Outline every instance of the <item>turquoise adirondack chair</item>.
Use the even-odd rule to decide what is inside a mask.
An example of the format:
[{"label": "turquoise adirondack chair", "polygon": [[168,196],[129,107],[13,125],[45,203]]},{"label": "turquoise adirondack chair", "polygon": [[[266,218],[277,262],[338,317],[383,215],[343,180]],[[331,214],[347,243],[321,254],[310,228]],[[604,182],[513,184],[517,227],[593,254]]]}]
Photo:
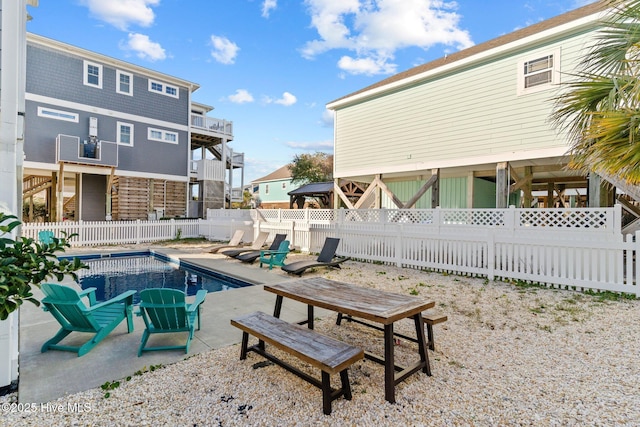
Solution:
[{"label": "turquoise adirondack chair", "polygon": [[[195,326],[200,330],[200,306],[204,302],[207,292],[206,290],[199,290],[196,294],[194,302],[187,304],[184,292],[176,289],[164,288],[151,288],[140,291],[140,299],[139,310],[136,314],[143,317],[146,326],[138,352],[139,358],[143,351],[149,351],[179,349],[184,349],[188,353]],[[171,333],[188,331],[188,336],[185,345],[159,346],[145,348],[150,335],[157,333]]]},{"label": "turquoise adirondack chair", "polygon": [[49,230],[43,230],[38,233],[38,238],[40,242],[47,245],[53,243],[54,234],[53,231]]},{"label": "turquoise adirondack chair", "polygon": [[[77,352],[79,357],[84,355],[92,349],[122,322],[126,318],[129,333],[133,332],[133,300],[134,290],[127,291],[105,302],[96,303],[95,292],[96,288],[89,288],[80,292],[70,287],[57,284],[45,283],[40,286],[46,298],[42,299],[43,309],[51,313],[60,324],[61,328],[55,336],[43,344],[40,352],[45,352],[50,349]],[[92,333],[93,337],[81,346],[58,345],[57,344],[73,331],[78,332]],[[88,298],[89,306],[82,301],[83,296]]]},{"label": "turquoise adirondack chair", "polygon": [[260,254],[260,268],[263,264],[269,265],[270,270],[275,266],[283,266],[285,261],[286,257],[290,250],[289,249],[290,242],[288,240],[284,240],[279,246],[278,250],[262,250]]}]

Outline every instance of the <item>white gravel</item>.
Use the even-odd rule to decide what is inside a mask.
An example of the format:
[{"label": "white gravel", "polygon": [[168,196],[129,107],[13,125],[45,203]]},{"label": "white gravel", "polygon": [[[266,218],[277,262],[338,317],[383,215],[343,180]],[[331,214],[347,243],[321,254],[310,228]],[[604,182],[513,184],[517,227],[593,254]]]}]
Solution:
[{"label": "white gravel", "polygon": [[[275,365],[256,364],[265,360],[252,352],[244,362],[239,360],[240,346],[236,345],[189,357],[182,362],[126,379],[105,398],[105,390],[93,389],[35,407],[18,407],[14,395],[1,398],[0,426],[306,426],[310,425],[363,426],[640,426],[640,300],[610,300],[573,291],[519,286],[515,284],[348,261],[341,270],[319,270],[309,273],[365,286],[425,297],[436,301],[436,311],[446,314],[450,320],[435,327],[436,351],[430,353],[433,376],[417,373],[396,388],[397,404],[386,403],[383,392],[383,367],[367,360],[354,364],[349,372],[354,399],[334,401],[331,416],[322,415],[321,391]],[[316,330],[382,354],[381,333],[355,324],[335,325],[335,317],[316,322]],[[402,340],[396,348],[396,361],[415,357],[416,345]],[[411,321],[401,321],[395,330],[410,333]],[[272,349],[275,353],[301,368],[304,364]]]}]

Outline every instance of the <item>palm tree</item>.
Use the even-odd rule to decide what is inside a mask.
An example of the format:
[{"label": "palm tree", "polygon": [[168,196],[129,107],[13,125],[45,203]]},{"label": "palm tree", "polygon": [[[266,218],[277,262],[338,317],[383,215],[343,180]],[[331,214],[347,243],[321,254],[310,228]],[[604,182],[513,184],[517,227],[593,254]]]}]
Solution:
[{"label": "palm tree", "polygon": [[603,0],[611,9],[596,39],[596,44],[580,63],[577,71],[568,82],[562,85],[565,90],[555,99],[556,103],[551,119],[555,126],[566,131],[570,139],[570,167],[587,172],[598,172],[619,177],[634,185],[640,184],[640,81],[638,77],[640,70],[640,0]]}]

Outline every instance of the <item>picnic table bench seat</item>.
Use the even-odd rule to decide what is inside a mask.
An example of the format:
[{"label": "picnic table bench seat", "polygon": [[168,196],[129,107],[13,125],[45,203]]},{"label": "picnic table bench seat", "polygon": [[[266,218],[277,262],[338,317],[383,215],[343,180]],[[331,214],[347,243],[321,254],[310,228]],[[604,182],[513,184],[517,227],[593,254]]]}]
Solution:
[{"label": "picnic table bench seat", "polygon": [[[335,339],[325,336],[305,327],[289,323],[278,318],[261,312],[254,312],[231,320],[231,324],[243,331],[240,360],[245,360],[248,351],[253,351],[282,367],[322,390],[323,402],[323,412],[328,415],[331,413],[331,402],[341,396],[350,401],[352,396],[347,370],[353,363],[364,358],[364,350]],[[306,374],[290,364],[279,359],[266,351],[265,342],[270,344],[321,370],[321,380]],[[330,375],[340,373],[341,383],[341,389],[332,389],[330,382]],[[258,344],[248,347],[248,340],[249,334],[259,339]]]}]

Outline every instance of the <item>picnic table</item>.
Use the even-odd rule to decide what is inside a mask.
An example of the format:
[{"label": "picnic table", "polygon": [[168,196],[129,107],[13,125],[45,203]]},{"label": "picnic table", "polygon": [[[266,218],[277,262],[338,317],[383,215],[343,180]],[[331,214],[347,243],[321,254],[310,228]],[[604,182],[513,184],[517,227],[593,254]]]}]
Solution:
[{"label": "picnic table", "polygon": [[[279,318],[284,297],[307,304],[308,308],[307,325],[312,330],[314,326],[314,307],[319,307],[382,325],[384,333],[384,357],[365,352],[365,358],[384,365],[385,369],[385,399],[391,403],[395,403],[395,386],[420,370],[431,376],[422,316],[422,312],[433,307],[436,303],[414,296],[404,295],[362,287],[319,277],[314,277],[263,286],[265,290],[276,294],[276,302],[273,316]],[[397,366],[394,361],[394,323],[400,319],[413,318],[416,332],[419,360],[409,367]]]}]

